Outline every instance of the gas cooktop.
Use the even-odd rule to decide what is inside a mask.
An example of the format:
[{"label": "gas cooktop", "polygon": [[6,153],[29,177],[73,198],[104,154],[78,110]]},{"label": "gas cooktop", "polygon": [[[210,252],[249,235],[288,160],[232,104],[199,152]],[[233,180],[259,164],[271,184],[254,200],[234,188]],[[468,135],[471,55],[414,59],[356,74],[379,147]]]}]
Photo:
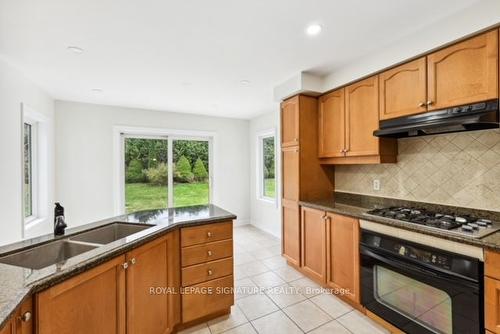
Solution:
[{"label": "gas cooktop", "polygon": [[467,215],[462,215],[458,216],[444,213],[439,213],[418,208],[400,207],[391,207],[387,208],[375,209],[366,213],[367,216],[377,216],[424,226],[425,228],[442,230],[442,232],[477,238],[481,238],[500,230],[500,224],[487,219],[480,218]]}]

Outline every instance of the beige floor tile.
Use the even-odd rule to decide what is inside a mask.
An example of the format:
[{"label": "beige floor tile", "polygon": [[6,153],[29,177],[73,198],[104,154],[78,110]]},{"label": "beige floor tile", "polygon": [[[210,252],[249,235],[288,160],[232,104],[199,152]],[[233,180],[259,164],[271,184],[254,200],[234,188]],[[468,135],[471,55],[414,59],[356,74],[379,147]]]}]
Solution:
[{"label": "beige floor tile", "polygon": [[249,320],[253,320],[276,311],[278,310],[278,307],[274,304],[270,298],[263,294],[259,294],[236,300],[236,303],[240,308]]},{"label": "beige floor tile", "polygon": [[246,276],[249,277],[255,276],[260,274],[265,273],[270,271],[270,269],[261,262],[259,261],[254,261],[256,262],[247,263],[243,265],[241,265]]},{"label": "beige floor tile", "polygon": [[299,292],[308,298],[315,296],[319,294],[323,293],[323,289],[316,283],[308,278],[304,277],[304,278],[290,282],[289,284],[294,287],[300,290],[299,291]]},{"label": "beige floor tile", "polygon": [[277,286],[285,283],[285,281],[283,280],[277,275],[273,272],[267,272],[265,273],[251,277],[251,280],[258,286],[265,289]]},{"label": "beige floor tile", "polygon": [[303,332],[281,311],[279,311],[258,319],[252,322],[252,324],[255,328],[259,334],[300,334]]},{"label": "beige floor tile", "polygon": [[258,334],[250,323],[248,323],[232,329],[228,331],[224,332],[224,334]]},{"label": "beige floor tile", "polygon": [[331,317],[335,319],[353,310],[353,308],[348,304],[342,301],[334,295],[326,293],[324,293],[311,298],[310,300],[331,316]]},{"label": "beige floor tile", "polygon": [[304,301],[299,303],[288,307],[282,310],[304,331],[307,332],[320,326],[332,320],[330,316],[309,300]]},{"label": "beige floor tile", "polygon": [[248,277],[248,275],[244,264],[242,265],[235,265],[234,268],[234,279],[236,280],[240,280]]},{"label": "beige floor tile", "polygon": [[263,263],[268,267],[273,270],[287,266],[286,260],[283,256],[279,255],[273,257],[262,260]]},{"label": "beige floor tile", "polygon": [[227,315],[217,318],[208,322],[208,326],[212,334],[216,334],[221,333],[229,329],[237,327],[248,322],[246,317],[237,305],[233,305],[231,308],[231,314]]},{"label": "beige floor tile", "polygon": [[266,291],[266,293],[280,308],[284,308],[302,301],[307,298],[299,293],[298,293],[297,289],[292,287],[287,284],[283,284],[276,287],[271,288]]},{"label": "beige floor tile", "polygon": [[286,282],[290,282],[304,277],[305,276],[293,268],[289,266],[286,266],[273,270],[276,274]]},{"label": "beige floor tile", "polygon": [[281,254],[281,248],[282,247],[278,248],[275,246],[267,247],[263,246],[266,247],[252,253],[252,257],[253,256],[257,259],[261,260],[279,255]]},{"label": "beige floor tile", "polygon": [[308,333],[313,334],[351,334],[351,332],[349,331],[339,323],[336,321],[332,321]]},{"label": "beige floor tile", "polygon": [[235,252],[234,255],[234,265],[240,265],[248,263],[255,262],[256,260],[256,258],[247,252],[243,252],[245,251],[241,252]]},{"label": "beige floor tile", "polygon": [[350,312],[345,315],[338,318],[337,321],[345,327],[350,331],[355,334],[380,334],[384,333],[386,334],[390,334],[390,332],[359,312],[355,310]]},{"label": "beige floor tile", "polygon": [[211,334],[209,329],[206,323],[205,323],[198,325],[184,330],[179,332],[178,334]]},{"label": "beige floor tile", "polygon": [[235,288],[235,300],[239,299],[252,295],[254,295],[260,292],[258,287],[257,286],[253,281],[248,278],[244,278],[246,279],[236,280],[234,284]]}]

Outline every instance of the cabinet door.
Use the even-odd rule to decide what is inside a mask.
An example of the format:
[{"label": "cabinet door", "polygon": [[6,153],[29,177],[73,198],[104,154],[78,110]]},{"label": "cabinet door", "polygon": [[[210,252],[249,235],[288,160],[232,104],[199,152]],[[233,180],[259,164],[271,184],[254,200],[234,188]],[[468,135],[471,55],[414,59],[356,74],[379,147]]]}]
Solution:
[{"label": "cabinet door", "polygon": [[344,89],[335,91],[321,97],[319,103],[319,157],[343,157],[345,148],[345,116],[344,93]]},{"label": "cabinet door", "polygon": [[168,321],[168,293],[152,294],[149,291],[151,287],[159,287],[163,288],[169,286],[168,277],[167,238],[162,237],[133,250],[127,254],[127,260],[130,265],[127,271],[127,334],[162,334],[170,332]]},{"label": "cabinet door", "polygon": [[0,334],[15,334],[14,331],[13,320],[9,320],[0,330]]},{"label": "cabinet door", "polygon": [[421,113],[427,111],[426,105],[427,97],[427,78],[426,57],[421,58],[384,72],[379,75],[380,103],[380,119],[383,120]]},{"label": "cabinet door", "polygon": [[121,256],[39,293],[36,297],[37,334],[83,334],[94,333],[125,334],[125,271],[123,267],[125,256]]},{"label": "cabinet door", "polygon": [[282,147],[294,146],[299,144],[299,100],[300,96],[296,96],[292,98],[283,102],[281,106],[281,141]]},{"label": "cabinet door", "polygon": [[325,212],[318,210],[303,207],[301,211],[301,267],[306,274],[311,278],[322,283],[326,281],[326,235]]},{"label": "cabinet door", "polygon": [[500,281],[493,279],[489,277],[485,277],[485,286],[484,290],[485,296],[485,328],[494,333],[500,333]]},{"label": "cabinet door", "polygon": [[498,97],[498,31],[494,30],[436,52],[427,56],[428,70],[428,90],[429,110],[439,109],[459,105],[482,101]]},{"label": "cabinet door", "polygon": [[31,297],[22,303],[16,314],[16,325],[15,323],[16,330],[16,334],[34,334],[33,327],[33,301]]},{"label": "cabinet door", "polygon": [[282,197],[285,199],[295,201],[299,200],[300,181],[299,176],[299,147],[290,147],[282,149],[282,166],[283,174]]},{"label": "cabinet door", "polygon": [[282,202],[282,247],[283,255],[288,261],[297,266],[300,266],[300,212],[298,203],[294,201],[284,200]]},{"label": "cabinet door", "polygon": [[379,102],[378,77],[374,76],[349,86],[346,89],[346,102],[347,124],[346,130],[347,144],[347,156],[356,156],[379,155],[379,139],[373,135],[373,131],[377,130],[379,126]]},{"label": "cabinet door", "polygon": [[335,214],[327,213],[327,283],[330,287],[347,290],[345,296],[357,303],[360,303],[359,288],[359,221],[356,219]]}]

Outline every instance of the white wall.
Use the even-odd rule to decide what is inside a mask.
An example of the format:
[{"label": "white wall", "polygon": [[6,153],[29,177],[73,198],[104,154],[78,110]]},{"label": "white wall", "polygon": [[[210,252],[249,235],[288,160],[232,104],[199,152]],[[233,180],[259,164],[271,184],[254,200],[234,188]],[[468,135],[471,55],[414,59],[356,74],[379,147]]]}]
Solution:
[{"label": "white wall", "polygon": [[[500,23],[500,1],[496,0],[480,0],[475,5],[458,12],[445,19],[439,21],[395,43],[384,47],[382,52],[371,53],[358,59],[354,59],[348,64],[334,71],[323,78],[323,91],[327,91],[343,85],[396,64],[424,53],[481,30]],[[416,14],[416,20],[420,14]]]},{"label": "white wall", "polygon": [[0,167],[0,210],[2,218],[0,222],[0,244],[5,244],[22,239],[23,223],[22,196],[22,134],[21,103],[25,104],[35,111],[44,115],[48,120],[48,156],[40,158],[48,159],[48,207],[44,209],[49,213],[44,222],[25,232],[27,237],[50,232],[52,224],[52,208],[54,185],[54,150],[53,131],[54,101],[20,72],[0,58]]},{"label": "white wall", "polygon": [[74,226],[87,223],[114,215],[114,194],[113,181],[115,164],[113,160],[113,126],[129,126],[215,132],[213,165],[213,203],[236,214],[240,223],[248,223],[250,217],[249,200],[249,178],[248,121],[195,115],[117,107],[61,101],[56,101],[56,166],[57,174],[56,187],[57,199],[66,209],[67,225]]},{"label": "white wall", "polygon": [[[249,128],[250,164],[250,196],[251,218],[251,224],[280,238],[281,238],[281,212],[280,207],[281,171],[279,143],[280,143],[279,136],[280,132],[279,127],[279,110],[264,114],[251,120]],[[258,160],[257,156],[258,152],[258,136],[259,132],[263,131],[275,128],[277,137],[276,144],[276,171],[277,203],[275,204],[258,199],[258,170],[257,164]]]}]

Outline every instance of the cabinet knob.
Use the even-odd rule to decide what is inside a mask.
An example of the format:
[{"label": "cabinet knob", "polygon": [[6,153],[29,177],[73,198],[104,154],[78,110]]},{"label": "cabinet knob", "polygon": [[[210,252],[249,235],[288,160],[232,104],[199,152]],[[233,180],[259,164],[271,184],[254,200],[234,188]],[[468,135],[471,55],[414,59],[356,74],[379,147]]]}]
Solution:
[{"label": "cabinet knob", "polygon": [[428,106],[432,106],[430,105],[434,104],[434,102],[429,100],[429,101],[426,102],[427,107]]},{"label": "cabinet knob", "polygon": [[27,322],[30,321],[32,317],[32,313],[28,311],[26,312],[20,316],[19,315],[19,319],[23,322]]},{"label": "cabinet knob", "polygon": [[208,250],[207,252],[208,256],[212,256],[212,251]]},{"label": "cabinet knob", "polygon": [[298,142],[298,138],[294,138],[294,142]]},{"label": "cabinet knob", "polygon": [[426,103],[424,102],[420,102],[418,106],[421,107],[425,107],[426,105]]},{"label": "cabinet knob", "polygon": [[207,272],[209,276],[213,275],[213,271],[209,269]]},{"label": "cabinet knob", "polygon": [[212,237],[212,233],[211,232],[207,232],[207,237],[210,237],[208,238]]},{"label": "cabinet knob", "polygon": [[136,263],[136,259],[134,258],[132,258],[130,262],[131,262],[132,265],[135,265]]},{"label": "cabinet knob", "polygon": [[127,269],[129,266],[130,265],[126,262],[122,264],[123,269]]}]

